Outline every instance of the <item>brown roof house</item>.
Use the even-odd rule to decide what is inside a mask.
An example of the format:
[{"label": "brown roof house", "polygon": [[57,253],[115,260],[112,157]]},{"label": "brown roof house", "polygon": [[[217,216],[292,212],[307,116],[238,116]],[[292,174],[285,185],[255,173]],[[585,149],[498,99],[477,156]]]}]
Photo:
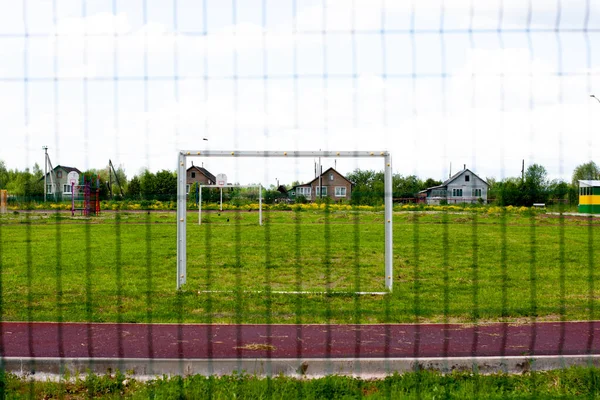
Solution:
[{"label": "brown roof house", "polygon": [[192,184],[197,183],[200,185],[212,185],[216,184],[216,177],[206,169],[202,167],[195,166],[193,165],[187,169],[186,178],[186,194],[189,194],[190,188]]},{"label": "brown roof house", "polygon": [[290,198],[295,199],[299,196],[304,196],[307,200],[312,201],[321,198],[329,197],[331,199],[336,202],[345,201],[350,202],[352,190],[354,184],[333,168],[330,168],[321,174],[321,185],[319,188],[319,177],[314,178],[313,180],[305,184],[294,186],[289,192]]}]

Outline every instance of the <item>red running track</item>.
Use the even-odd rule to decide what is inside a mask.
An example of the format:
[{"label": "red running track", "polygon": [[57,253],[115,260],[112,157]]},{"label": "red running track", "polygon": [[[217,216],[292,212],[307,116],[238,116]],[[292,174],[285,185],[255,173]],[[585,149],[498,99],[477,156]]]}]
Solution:
[{"label": "red running track", "polygon": [[0,354],[5,357],[179,358],[194,359],[220,358],[356,358],[461,357],[564,355],[600,354],[600,321],[554,323],[465,325],[445,324],[343,325],[218,325],[135,324],[35,323],[5,322],[0,324],[1,331]]}]

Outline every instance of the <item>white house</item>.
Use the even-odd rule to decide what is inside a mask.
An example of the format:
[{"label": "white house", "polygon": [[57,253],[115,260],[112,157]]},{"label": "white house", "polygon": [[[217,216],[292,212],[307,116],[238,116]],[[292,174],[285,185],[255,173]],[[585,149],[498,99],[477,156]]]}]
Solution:
[{"label": "white house", "polygon": [[468,203],[480,203],[487,204],[489,184],[466,167],[438,186],[431,187],[419,192],[419,197],[424,200],[427,204],[438,204],[445,201],[449,204]]}]

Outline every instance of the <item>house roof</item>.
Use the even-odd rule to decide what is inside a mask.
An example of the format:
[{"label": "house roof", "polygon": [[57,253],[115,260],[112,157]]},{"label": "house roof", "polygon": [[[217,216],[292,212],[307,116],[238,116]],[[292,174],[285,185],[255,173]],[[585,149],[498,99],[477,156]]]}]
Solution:
[{"label": "house roof", "polygon": [[579,183],[580,187],[600,187],[600,180],[579,180]]},{"label": "house roof", "polygon": [[479,177],[479,176],[469,169],[465,168],[465,169],[461,170],[445,181],[440,185],[434,186],[420,191],[419,193],[424,193],[430,190],[439,189],[446,189],[448,185],[449,184],[455,180],[460,176],[467,171],[472,175],[478,178],[482,181],[488,186],[490,185],[483,179]]},{"label": "house roof", "polygon": [[[347,179],[347,178],[337,171],[332,167],[331,167],[321,174],[321,177],[325,176],[329,171],[333,171],[335,172],[341,177],[352,185],[354,185],[354,183]],[[317,177],[310,181],[306,184],[304,185],[311,185],[313,182],[318,181],[319,177]],[[297,185],[300,186],[305,186],[303,185]]]},{"label": "house roof", "polygon": [[288,191],[284,185],[280,185],[276,190],[281,193],[285,195],[289,194],[288,193]]},{"label": "house roof", "polygon": [[474,176],[478,178],[482,181],[487,185],[489,186],[489,184],[485,180],[481,178],[476,174],[474,172],[467,168],[464,169],[458,172],[448,179],[442,183],[439,187],[443,187],[446,186],[456,179],[465,172],[467,171],[471,173]]},{"label": "house roof", "polygon": [[80,173],[81,173],[81,171],[74,167],[71,167],[58,165],[53,169],[56,170],[59,168],[61,168],[66,171],[67,171],[67,173],[75,171],[75,172]]},{"label": "house roof", "polygon": [[195,169],[197,170],[208,178],[213,182],[216,182],[216,177],[206,169],[204,167],[200,167],[192,165],[189,169],[188,167],[188,171],[191,169]]},{"label": "house roof", "polygon": [[[49,175],[52,171],[56,171],[59,169],[61,169],[67,172],[67,174],[74,171],[74,172],[78,172],[76,173],[81,174],[81,171],[78,169],[74,167],[72,167],[57,165],[57,166],[53,168],[53,170],[48,172],[46,175]],[[45,176],[44,174],[40,179],[41,180],[43,180]]]}]

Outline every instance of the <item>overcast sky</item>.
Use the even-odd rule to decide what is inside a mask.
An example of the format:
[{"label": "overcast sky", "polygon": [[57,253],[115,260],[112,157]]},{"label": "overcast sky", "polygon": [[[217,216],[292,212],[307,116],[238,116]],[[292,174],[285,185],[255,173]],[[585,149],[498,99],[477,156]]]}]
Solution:
[{"label": "overcast sky", "polygon": [[[395,173],[442,179],[466,165],[483,178],[520,175],[521,161],[544,164],[551,177],[569,180],[574,166],[592,160],[600,162],[600,104],[588,96],[592,93],[600,94],[600,2],[581,0],[556,1],[392,0],[20,0],[4,2],[0,18],[0,90],[1,128],[0,158],[11,168],[23,169],[37,163],[43,167],[43,145],[48,145],[51,162],[83,169],[104,167],[110,160],[124,167],[129,178],[146,166],[153,171],[176,168],[178,150],[390,150]],[[230,182],[275,184],[313,179],[314,159],[224,159],[194,160],[214,173],[227,173]],[[335,164],[342,174],[355,169],[382,169],[382,160],[323,160],[324,169]]]}]

